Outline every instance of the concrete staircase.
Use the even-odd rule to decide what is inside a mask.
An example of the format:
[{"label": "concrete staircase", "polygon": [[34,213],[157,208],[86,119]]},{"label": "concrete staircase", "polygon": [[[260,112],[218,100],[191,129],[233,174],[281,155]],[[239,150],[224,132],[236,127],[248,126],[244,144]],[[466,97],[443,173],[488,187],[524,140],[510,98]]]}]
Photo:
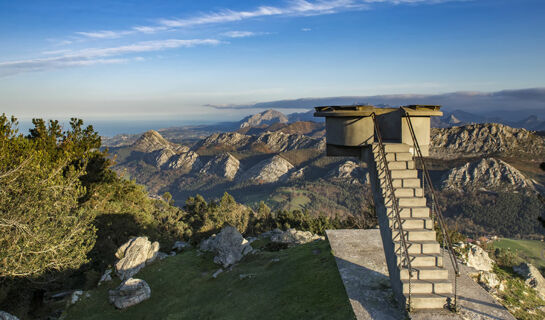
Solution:
[{"label": "concrete staircase", "polygon": [[447,304],[447,298],[451,296],[453,291],[452,281],[448,277],[448,270],[444,268],[440,245],[436,240],[436,234],[430,214],[430,210],[427,205],[409,145],[400,143],[385,143],[384,147],[396,199],[400,213],[403,229],[406,234],[407,246],[413,272],[409,286],[409,273],[407,268],[401,264],[405,257],[394,211],[390,198],[386,179],[385,168],[378,144],[374,143],[372,147],[372,152],[369,156],[371,178],[376,210],[379,221],[385,253],[393,289],[401,300],[408,301],[410,289],[411,305],[412,310],[427,309],[441,309]]}]

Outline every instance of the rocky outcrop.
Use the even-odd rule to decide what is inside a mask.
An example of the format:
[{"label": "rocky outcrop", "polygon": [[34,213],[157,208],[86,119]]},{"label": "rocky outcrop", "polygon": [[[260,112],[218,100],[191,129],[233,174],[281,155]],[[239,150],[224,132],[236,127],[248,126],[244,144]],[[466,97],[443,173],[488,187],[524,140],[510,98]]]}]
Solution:
[{"label": "rocky outcrop", "polygon": [[199,247],[200,250],[213,252],[217,254],[214,258],[214,262],[221,265],[225,268],[230,266],[239,261],[247,254],[252,252],[253,250],[249,242],[241,236],[237,229],[231,226],[227,226],[222,229],[220,233],[202,241]]},{"label": "rocky outcrop", "polygon": [[295,180],[304,179],[307,171],[307,167],[303,167],[296,170],[294,170],[286,176],[287,180]]},{"label": "rocky outcrop", "polygon": [[266,132],[256,137],[252,142],[252,146],[261,145],[265,145],[269,151],[274,152],[283,152],[297,149],[301,149],[314,148],[321,149],[325,148],[325,140],[321,139],[314,139],[307,136],[302,135],[298,134],[289,134],[278,131],[274,132]]},{"label": "rocky outcrop", "polygon": [[368,184],[370,180],[369,179],[369,174],[366,168],[361,167],[361,165],[353,161],[348,160],[341,163],[335,168],[331,170],[328,174],[328,178],[334,179],[343,180],[351,184]]},{"label": "rocky outcrop", "polygon": [[538,269],[531,264],[527,263],[523,263],[519,265],[514,267],[513,266],[513,271],[522,276],[525,280],[526,284],[535,289],[541,297],[543,299],[545,299],[545,279],[541,274]]},{"label": "rocky outcrop", "polygon": [[492,272],[480,271],[477,276],[477,280],[487,291],[491,292],[498,291],[502,291],[505,289],[504,286],[496,274]]},{"label": "rocky outcrop", "polygon": [[177,251],[181,251],[187,248],[190,248],[191,246],[190,244],[184,241],[176,241],[173,245],[172,250]]},{"label": "rocky outcrop", "polygon": [[109,300],[116,308],[120,309],[124,309],[137,304],[151,297],[151,290],[148,284],[144,280],[132,278],[129,278],[121,283],[116,289],[109,291]]},{"label": "rocky outcrop", "polygon": [[325,240],[324,236],[315,235],[308,231],[300,231],[292,228],[283,232],[277,228],[271,232],[270,240],[273,242],[286,244],[291,245],[298,245],[308,243],[317,240]]},{"label": "rocky outcrop", "polygon": [[447,189],[464,190],[474,190],[478,189],[497,190],[522,191],[535,190],[534,183],[528,179],[519,171],[504,161],[493,158],[486,158],[473,162],[469,162],[462,166],[449,170],[443,177],[442,187]]},{"label": "rocky outcrop", "polygon": [[545,139],[525,129],[516,129],[505,125],[492,123],[485,124],[475,124],[442,129],[438,129],[432,128],[431,137],[430,156],[436,158],[449,159],[463,157],[472,157],[497,154],[518,156],[523,155],[543,155],[545,152]]},{"label": "rocky outcrop", "polygon": [[468,266],[474,268],[479,271],[483,271],[488,272],[492,271],[493,265],[493,260],[489,256],[487,252],[480,247],[472,244],[468,244],[468,251],[464,254],[462,258],[464,263]]},{"label": "rocky outcrop", "polygon": [[240,179],[244,181],[253,181],[259,183],[272,183],[276,182],[284,176],[291,170],[295,167],[288,161],[280,156],[276,155],[269,159],[266,159],[258,163],[252,167],[242,174]]},{"label": "rocky outcrop", "polygon": [[155,242],[151,243],[147,237],[137,237],[129,240],[118,249],[115,255],[119,260],[115,265],[116,272],[120,279],[123,280],[130,278],[142,269],[147,264],[151,263],[156,259],[159,248],[159,243]]},{"label": "rocky outcrop", "polygon": [[278,111],[271,109],[256,114],[255,115],[249,116],[241,120],[240,128],[251,127],[262,125],[266,125],[274,123],[288,123],[288,118],[284,114]]},{"label": "rocky outcrop", "polygon": [[164,148],[164,149],[155,150],[147,155],[148,160],[147,162],[153,165],[158,168],[162,167],[165,163],[169,162],[170,159],[176,154],[172,149],[168,148]]},{"label": "rocky outcrop", "polygon": [[192,170],[196,170],[200,169],[203,165],[202,161],[199,158],[198,153],[191,151],[186,152],[175,155],[169,159],[168,163],[164,166],[170,169],[180,169],[189,171]]},{"label": "rocky outcrop", "polygon": [[216,133],[211,135],[197,143],[192,149],[197,150],[202,148],[206,149],[207,148],[216,147],[225,148],[234,150],[245,146],[249,143],[252,138],[251,136],[245,135],[235,132],[228,132],[224,133]]},{"label": "rocky outcrop", "polygon": [[166,149],[170,149],[176,153],[181,152],[187,152],[190,148],[170,142],[162,137],[157,131],[153,130],[149,130],[137,139],[131,146],[133,150],[149,153],[157,150]]},{"label": "rocky outcrop", "polygon": [[6,312],[2,311],[0,311],[0,320],[20,320],[15,316],[14,316]]},{"label": "rocky outcrop", "polygon": [[199,172],[201,174],[215,175],[221,177],[231,180],[233,180],[237,174],[240,168],[240,161],[229,153],[224,153],[215,157],[206,163]]}]

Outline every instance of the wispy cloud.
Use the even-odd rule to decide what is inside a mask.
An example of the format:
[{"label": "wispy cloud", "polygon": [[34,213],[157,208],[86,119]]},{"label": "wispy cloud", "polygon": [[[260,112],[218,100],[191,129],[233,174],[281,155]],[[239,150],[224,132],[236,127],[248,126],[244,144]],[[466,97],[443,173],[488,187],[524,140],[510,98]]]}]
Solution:
[{"label": "wispy cloud", "polygon": [[312,30],[311,28],[302,28],[301,31],[306,32],[308,32]]},{"label": "wispy cloud", "polygon": [[226,37],[233,38],[242,38],[256,36],[268,34],[270,33],[262,32],[242,31],[228,31],[230,32],[225,32],[219,35]]},{"label": "wispy cloud", "polygon": [[[130,54],[166,50],[164,49],[185,48],[203,45],[219,45],[221,41],[214,39],[169,39],[157,41],[144,41],[129,45],[103,48],[91,48],[75,51],[66,50],[54,52],[48,52],[58,54],[51,57],[36,59],[32,59],[4,62],[0,62],[0,76],[4,76],[27,72],[47,70],[70,67],[81,66],[86,66],[100,64],[110,64],[128,62],[130,59],[123,58],[108,58]],[[137,57],[133,60],[141,61],[143,57]]]},{"label": "wispy cloud", "polygon": [[135,33],[144,33],[149,34],[169,30],[190,27],[207,24],[218,24],[246,20],[256,18],[278,16],[309,16],[331,14],[347,11],[353,11],[371,9],[371,5],[388,4],[394,5],[409,4],[434,4],[455,1],[465,1],[463,0],[319,0],[315,1],[303,0],[292,0],[287,2],[285,6],[260,6],[254,9],[246,10],[242,11],[238,10],[226,9],[183,18],[165,18],[159,19],[155,25],[139,26],[135,26],[126,30],[106,30],[86,32],[77,32],[78,35],[93,39],[116,38]]}]

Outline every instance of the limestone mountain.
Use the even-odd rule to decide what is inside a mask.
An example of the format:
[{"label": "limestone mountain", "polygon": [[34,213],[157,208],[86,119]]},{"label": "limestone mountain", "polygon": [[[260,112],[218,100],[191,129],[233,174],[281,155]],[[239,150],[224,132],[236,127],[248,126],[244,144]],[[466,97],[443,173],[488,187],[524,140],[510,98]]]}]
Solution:
[{"label": "limestone mountain", "polygon": [[251,150],[255,149],[264,152],[282,152],[292,150],[308,148],[314,148],[321,149],[325,148],[325,140],[321,139],[316,139],[299,134],[290,134],[279,131],[271,132],[267,131],[257,135],[246,135],[236,132],[216,133],[202,140],[193,146],[192,149],[197,152],[204,150],[213,150],[234,151]]},{"label": "limestone mountain", "polygon": [[198,153],[191,151],[178,154],[171,157],[166,165],[169,169],[183,169],[189,171],[195,169],[200,169],[203,165],[203,164],[199,157]]},{"label": "limestone mountain", "polygon": [[524,192],[531,191],[535,191],[535,185],[533,181],[527,178],[518,170],[504,161],[493,158],[484,158],[477,161],[469,162],[462,166],[451,169],[445,174],[442,180],[442,187],[448,189],[462,190],[469,191],[481,189],[500,191],[520,191]]},{"label": "limestone mountain", "polygon": [[214,175],[228,179],[233,180],[237,174],[240,168],[240,161],[235,157],[229,153],[223,153],[216,156],[206,163],[199,172],[201,174],[210,175]]},{"label": "limestone mountain", "polygon": [[268,159],[266,159],[258,163],[249,169],[241,175],[241,180],[246,181],[250,180],[259,183],[271,183],[276,182],[283,177],[289,173],[295,167],[288,161],[280,156],[276,155]]},{"label": "limestone mountain", "polygon": [[241,120],[240,124],[240,128],[251,127],[258,126],[264,124],[270,124],[279,122],[282,123],[288,123],[288,117],[282,113],[273,109],[269,109],[260,113],[255,114],[247,117]]},{"label": "limestone mountain", "polygon": [[529,156],[533,157],[545,155],[545,139],[528,130],[512,128],[505,125],[493,123],[486,124],[475,124],[449,128],[432,128],[431,139],[430,156],[434,158],[445,159],[449,159],[463,157],[476,157],[492,155],[523,156]]},{"label": "limestone mountain", "polygon": [[188,147],[173,143],[167,140],[160,134],[154,130],[149,130],[137,139],[131,146],[133,150],[144,152],[151,152],[162,149],[170,149],[176,153],[181,152],[185,152],[189,150]]}]

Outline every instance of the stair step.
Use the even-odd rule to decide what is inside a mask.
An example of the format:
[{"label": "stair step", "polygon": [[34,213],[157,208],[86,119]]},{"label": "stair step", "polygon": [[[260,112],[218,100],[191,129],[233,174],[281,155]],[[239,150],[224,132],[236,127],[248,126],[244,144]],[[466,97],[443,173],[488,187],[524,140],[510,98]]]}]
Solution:
[{"label": "stair step", "polygon": [[[440,248],[440,244],[435,240],[431,241],[408,241],[407,244],[409,254],[441,254]],[[401,242],[395,240],[394,247],[397,253],[401,250]]]},{"label": "stair step", "polygon": [[407,178],[411,179],[414,178],[418,178],[418,171],[414,169],[408,170],[410,169],[398,170],[391,170],[393,169],[390,170],[391,174],[391,178],[394,179],[403,179]]},{"label": "stair step", "polygon": [[388,166],[390,170],[396,170],[411,169],[415,169],[415,164],[413,160],[405,161],[393,161],[387,160],[388,162]]},{"label": "stair step", "polygon": [[[414,309],[443,309],[447,304],[447,295],[435,294],[411,294],[411,307]],[[407,302],[408,304],[408,297]]]},{"label": "stair step", "polygon": [[390,153],[390,152],[395,153],[401,152],[405,153],[409,153],[410,151],[410,147],[408,144],[398,143],[386,143],[385,142],[384,147],[385,152]]},{"label": "stair step", "polygon": [[443,266],[443,262],[442,257],[440,254],[410,254],[411,263],[411,267],[415,268],[418,267],[441,267]]},{"label": "stair step", "polygon": [[[421,207],[416,207],[408,208],[410,207],[399,208],[400,210],[400,217],[402,218],[406,218],[410,217],[415,218],[423,218],[430,217],[430,209],[427,207],[423,206]],[[390,210],[387,211],[390,212]]]},{"label": "stair step", "polygon": [[[411,279],[428,280],[448,280],[449,273],[447,269],[437,267],[422,267],[412,268],[412,275]],[[400,276],[401,280],[405,280],[409,278],[409,273],[407,268],[400,269]]]},{"label": "stair step", "polygon": [[[421,182],[419,178],[415,177],[416,178],[408,178],[398,179],[392,178],[392,184],[394,188],[410,188],[421,187]],[[381,182],[381,186],[385,185],[383,181],[379,181]],[[381,176],[380,179],[383,180]]]},{"label": "stair step", "polygon": [[399,197],[398,199],[398,203],[399,207],[421,207],[426,206],[426,198],[422,197]]},{"label": "stair step", "polygon": [[[416,218],[408,217],[410,218],[401,218],[401,222],[404,229],[420,229],[433,230],[433,222],[430,217]],[[389,218],[389,224],[390,228],[395,229],[397,228],[397,220],[392,214]]]},{"label": "stair step", "polygon": [[[410,280],[410,288],[411,294],[429,294],[433,293],[438,294],[452,294],[452,282],[449,280],[415,280]],[[406,280],[402,280],[403,291],[404,295],[409,293],[409,279],[404,279]]]},{"label": "stair step", "polygon": [[394,192],[395,196],[400,198],[403,197],[421,197],[423,196],[423,192],[422,188],[418,187],[414,188],[410,188],[406,187],[408,188],[395,188]]}]

